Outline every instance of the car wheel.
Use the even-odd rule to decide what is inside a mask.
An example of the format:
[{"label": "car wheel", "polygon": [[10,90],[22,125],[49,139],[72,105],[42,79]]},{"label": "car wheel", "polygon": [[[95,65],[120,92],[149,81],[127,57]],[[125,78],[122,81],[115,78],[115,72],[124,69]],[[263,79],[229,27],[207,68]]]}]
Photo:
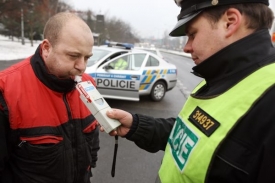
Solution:
[{"label": "car wheel", "polygon": [[160,81],[156,82],[153,86],[152,91],[151,89],[151,93],[150,95],[152,100],[155,101],[161,101],[165,95],[166,91],[166,86],[164,82],[163,81]]}]

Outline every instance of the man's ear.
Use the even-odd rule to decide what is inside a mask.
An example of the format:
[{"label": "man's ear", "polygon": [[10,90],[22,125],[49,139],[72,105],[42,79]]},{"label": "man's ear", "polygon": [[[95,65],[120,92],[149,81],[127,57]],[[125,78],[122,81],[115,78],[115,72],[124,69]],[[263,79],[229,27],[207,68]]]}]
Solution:
[{"label": "man's ear", "polygon": [[240,12],[240,11],[234,8],[230,8],[224,13],[223,17],[226,23],[226,28],[227,34],[226,32],[226,37],[230,37],[231,36],[238,31],[240,27],[244,20],[243,16]]},{"label": "man's ear", "polygon": [[46,39],[44,39],[41,44],[41,54],[43,59],[45,60],[48,56],[50,52],[51,46],[50,42]]}]

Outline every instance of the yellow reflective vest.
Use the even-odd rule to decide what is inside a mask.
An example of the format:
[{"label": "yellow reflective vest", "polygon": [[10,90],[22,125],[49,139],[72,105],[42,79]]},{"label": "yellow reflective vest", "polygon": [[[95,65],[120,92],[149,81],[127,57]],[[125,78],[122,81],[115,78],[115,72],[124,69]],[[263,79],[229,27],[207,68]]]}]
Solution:
[{"label": "yellow reflective vest", "polygon": [[115,70],[126,70],[128,66],[128,62],[121,58],[120,59],[115,62],[116,63],[111,63],[111,66],[114,67]]},{"label": "yellow reflective vest", "polygon": [[[169,137],[161,167],[159,171],[159,176],[161,183],[203,183],[205,180],[209,165],[214,155],[216,149],[223,140],[234,127],[251,108],[254,104],[275,82],[275,64],[271,64],[261,68],[248,76],[232,87],[225,92],[217,96],[206,98],[197,98],[192,95],[189,97],[177,118]],[[206,83],[204,81],[198,85],[192,93],[194,93]]]}]

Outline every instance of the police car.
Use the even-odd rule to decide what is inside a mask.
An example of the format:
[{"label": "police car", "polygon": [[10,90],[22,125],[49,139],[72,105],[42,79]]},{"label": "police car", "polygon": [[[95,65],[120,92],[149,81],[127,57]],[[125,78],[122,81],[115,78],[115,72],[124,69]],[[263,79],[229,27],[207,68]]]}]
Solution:
[{"label": "police car", "polygon": [[[88,60],[87,67],[85,72],[92,76],[95,80],[97,84],[97,88],[104,98],[117,99],[124,100],[139,101],[139,96],[144,95],[149,95],[153,101],[161,101],[165,95],[165,93],[175,87],[177,80],[177,70],[176,66],[167,62],[155,54],[142,50],[131,49],[131,50],[113,47],[103,46],[93,46],[93,56]],[[126,68],[113,67],[122,60],[125,61],[127,66]]]},{"label": "police car", "polygon": [[139,49],[154,53],[155,54],[164,59],[164,58],[160,51],[157,49],[153,47],[154,48],[146,48],[145,48],[140,47],[136,49]]}]

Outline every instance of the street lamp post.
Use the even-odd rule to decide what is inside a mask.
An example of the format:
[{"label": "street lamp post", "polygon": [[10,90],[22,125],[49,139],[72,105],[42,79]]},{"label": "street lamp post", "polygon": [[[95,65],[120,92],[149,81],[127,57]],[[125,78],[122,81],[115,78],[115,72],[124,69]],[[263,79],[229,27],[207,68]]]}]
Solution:
[{"label": "street lamp post", "polygon": [[33,33],[34,35],[33,30],[33,19],[34,7],[34,3],[31,3],[29,4],[31,9],[30,12],[30,32],[31,46],[33,46]]},{"label": "street lamp post", "polygon": [[25,43],[24,36],[24,17],[23,10],[21,7],[21,35],[22,45],[26,44]]}]

